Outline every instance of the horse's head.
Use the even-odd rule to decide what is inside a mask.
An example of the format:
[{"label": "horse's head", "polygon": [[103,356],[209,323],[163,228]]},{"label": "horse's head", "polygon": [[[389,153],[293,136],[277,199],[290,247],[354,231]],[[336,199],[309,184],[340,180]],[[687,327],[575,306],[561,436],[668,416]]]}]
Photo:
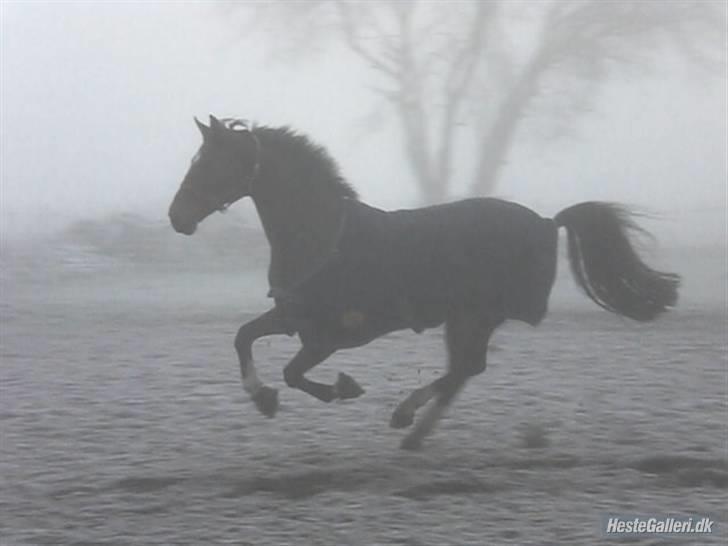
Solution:
[{"label": "horse's head", "polygon": [[225,124],[211,115],[209,127],[194,118],[203,138],[202,145],[191,161],[191,165],[169,208],[169,215],[172,226],[179,233],[191,235],[201,221],[214,212],[223,211],[232,203],[251,194],[253,181],[257,174],[259,157],[259,146],[256,136],[241,122],[235,121]]}]

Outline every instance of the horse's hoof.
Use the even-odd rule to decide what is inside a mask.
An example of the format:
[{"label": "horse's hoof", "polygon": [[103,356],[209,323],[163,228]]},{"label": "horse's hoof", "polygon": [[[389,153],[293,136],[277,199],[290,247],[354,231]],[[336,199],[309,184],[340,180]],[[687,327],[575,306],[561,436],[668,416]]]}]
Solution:
[{"label": "horse's hoof", "polygon": [[398,409],[393,412],[390,421],[390,427],[392,428],[399,429],[408,427],[413,424],[414,418],[414,414],[403,411]]},{"label": "horse's hoof", "polygon": [[400,448],[404,450],[413,451],[417,451],[421,450],[422,446],[422,440],[419,438],[411,436],[413,435],[409,435],[404,438],[400,444]]},{"label": "horse's hoof", "polygon": [[335,391],[339,399],[350,399],[358,397],[366,391],[349,375],[340,372],[338,375],[337,381],[335,385]]},{"label": "horse's hoof", "polygon": [[267,417],[272,417],[276,414],[278,407],[278,390],[265,386],[261,386],[252,398],[260,412]]}]

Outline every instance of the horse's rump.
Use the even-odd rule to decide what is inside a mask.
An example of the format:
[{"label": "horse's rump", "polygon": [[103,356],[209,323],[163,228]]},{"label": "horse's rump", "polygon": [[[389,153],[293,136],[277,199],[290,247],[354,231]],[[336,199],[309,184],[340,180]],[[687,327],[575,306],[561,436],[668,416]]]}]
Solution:
[{"label": "horse's rump", "polygon": [[307,314],[338,315],[354,309],[371,318],[390,319],[405,312],[410,320],[429,327],[442,323],[452,305],[470,305],[488,313],[498,313],[507,318],[520,319],[532,324],[538,323],[546,312],[547,301],[555,275],[556,227],[552,220],[543,219],[531,210],[517,204],[495,199],[469,199],[463,201],[418,209],[386,212],[352,200],[347,205],[346,221],[336,252],[324,267],[296,290],[295,298],[304,305]]}]

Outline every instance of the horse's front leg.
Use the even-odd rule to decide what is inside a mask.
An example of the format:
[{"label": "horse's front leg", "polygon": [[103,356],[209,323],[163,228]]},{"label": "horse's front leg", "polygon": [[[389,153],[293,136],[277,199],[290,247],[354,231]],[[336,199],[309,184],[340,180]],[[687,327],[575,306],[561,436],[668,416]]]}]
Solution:
[{"label": "horse's front leg", "polygon": [[269,417],[274,416],[278,408],[278,393],[276,389],[265,386],[258,377],[252,358],[252,345],[256,339],[269,335],[282,334],[292,335],[294,333],[286,323],[279,309],[274,308],[240,327],[235,339],[235,347],[239,360],[244,390],[250,395],[260,412]]},{"label": "horse's front leg", "polygon": [[352,377],[340,372],[336,384],[332,385],[323,384],[307,379],[304,374],[327,358],[333,353],[334,349],[322,347],[315,347],[304,345],[287,366],[284,370],[284,378],[288,387],[297,388],[324,402],[329,402],[335,399],[347,399],[359,396],[365,392]]}]

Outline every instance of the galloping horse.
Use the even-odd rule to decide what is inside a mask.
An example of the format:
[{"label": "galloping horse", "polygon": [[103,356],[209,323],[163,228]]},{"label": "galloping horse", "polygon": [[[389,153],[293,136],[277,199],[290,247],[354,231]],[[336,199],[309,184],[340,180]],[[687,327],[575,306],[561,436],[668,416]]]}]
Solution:
[{"label": "galloping horse", "polygon": [[240,327],[235,342],[244,387],[264,416],[274,416],[278,406],[278,392],[260,382],[252,358],[252,344],[260,337],[277,334],[298,335],[303,345],[284,370],[285,382],[325,402],[359,396],[363,391],[351,376],[340,373],[334,386],[311,381],[304,375],[339,349],[361,346],[389,332],[410,328],[417,332],[444,324],[449,359],[448,372],[428,385],[415,390],[394,410],[390,425],[397,428],[412,425],[416,410],[436,398],[401,444],[403,448],[417,449],[468,378],[485,371],[488,342],[495,329],[507,319],[518,319],[536,326],[544,317],[555,276],[558,227],[566,227],[570,265],[576,281],[588,297],[603,308],[638,321],[651,321],[677,301],[678,276],[653,270],[640,259],[629,239],[630,231],[640,230],[625,207],[605,202],[584,202],[565,209],[549,220],[520,205],[492,198],[477,198],[412,210],[384,211],[362,203],[325,150],[289,128],[250,127],[240,120],[210,118],[208,126],[194,119],[204,139],[168,211],[174,230],[190,236],[203,219],[244,197],[252,197],[271,248],[268,277],[274,308]]}]

